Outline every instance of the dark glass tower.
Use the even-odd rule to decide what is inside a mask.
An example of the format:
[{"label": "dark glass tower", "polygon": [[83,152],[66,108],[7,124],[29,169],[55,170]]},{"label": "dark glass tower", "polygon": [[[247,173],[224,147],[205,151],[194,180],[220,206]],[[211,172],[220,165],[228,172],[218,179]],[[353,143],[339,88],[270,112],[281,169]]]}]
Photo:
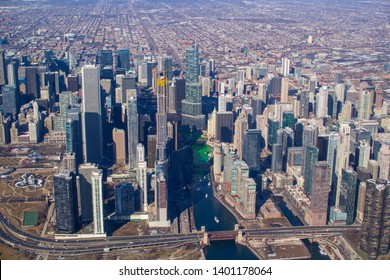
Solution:
[{"label": "dark glass tower", "polygon": [[130,68],[130,51],[127,49],[120,49],[118,52],[118,68],[126,70],[129,70]]},{"label": "dark glass tower", "polygon": [[250,169],[258,170],[260,167],[260,155],[262,147],[262,139],[261,130],[254,129],[250,129],[244,133],[243,144],[243,160],[246,162]]},{"label": "dark glass tower", "polygon": [[341,187],[340,192],[340,199],[339,206],[347,215],[347,222],[346,220],[347,225],[353,224],[356,217],[357,197],[357,173],[350,169],[342,169]]},{"label": "dark glass tower", "polygon": [[9,114],[10,115],[14,117],[17,117],[19,110],[19,95],[17,90],[15,86],[13,85],[5,85],[7,86],[3,86],[2,90],[3,102],[3,113],[5,116]]},{"label": "dark glass tower", "polygon": [[56,214],[56,222],[58,231],[63,232],[69,233],[73,233],[77,231],[77,200],[76,189],[73,174],[68,170],[61,170],[60,172],[54,175],[54,190]]},{"label": "dark glass tower", "polygon": [[133,213],[134,213],[134,188],[133,184],[127,183],[121,183],[115,186],[115,211],[117,215],[129,215]]}]

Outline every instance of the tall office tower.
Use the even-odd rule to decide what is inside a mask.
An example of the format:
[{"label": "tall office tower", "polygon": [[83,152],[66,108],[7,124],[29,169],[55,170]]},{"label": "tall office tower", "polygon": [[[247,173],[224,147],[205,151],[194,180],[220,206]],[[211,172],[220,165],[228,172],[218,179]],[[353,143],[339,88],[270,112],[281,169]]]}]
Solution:
[{"label": "tall office tower", "polygon": [[268,120],[268,144],[272,146],[272,145],[277,143],[277,131],[280,127],[280,125],[279,121],[274,119],[273,117],[269,117]]},{"label": "tall office tower", "polygon": [[304,91],[300,93],[300,98],[299,105],[300,103],[299,112],[299,116],[303,118],[307,118],[309,114],[309,93],[308,91]]},{"label": "tall office tower", "polygon": [[227,142],[232,143],[233,139],[233,118],[234,120],[233,112],[217,112],[216,118],[216,122],[215,127],[216,125],[216,132],[215,139],[220,141],[223,142]]},{"label": "tall office tower", "polygon": [[104,68],[106,66],[112,66],[113,64],[113,55],[112,50],[99,50],[98,58],[99,60],[100,69]]},{"label": "tall office tower", "polygon": [[168,88],[168,94],[167,109],[167,113],[174,114],[178,113],[177,112],[177,101],[176,90],[176,86],[175,82],[174,82],[170,84]]},{"label": "tall office tower", "polygon": [[271,95],[274,96],[279,96],[281,92],[281,87],[282,77],[276,76],[272,78],[271,83]]},{"label": "tall office tower", "polygon": [[175,92],[176,100],[176,110],[180,118],[181,118],[182,110],[182,102],[185,98],[185,88],[186,80],[183,78],[179,78],[175,77],[174,80],[176,88],[176,94]]},{"label": "tall office tower", "polygon": [[230,183],[232,182],[233,172],[233,166],[234,162],[237,158],[236,153],[235,155],[234,151],[231,151],[227,154],[226,154],[223,160],[224,164],[223,179],[224,182]]},{"label": "tall office tower", "polygon": [[248,129],[248,120],[247,115],[245,110],[242,110],[240,114],[236,120],[234,126],[234,135],[233,148],[237,150],[237,154],[240,160],[242,160],[242,147],[244,134]]},{"label": "tall office tower", "polygon": [[137,149],[137,165],[138,163],[137,172],[137,176],[136,174],[138,185],[139,183],[140,191],[140,200],[142,209],[146,212],[148,209],[148,204],[147,175],[147,164],[145,160],[145,149],[143,145],[142,144],[138,144]]},{"label": "tall office tower", "polygon": [[267,102],[267,85],[264,83],[260,83],[259,82],[258,87],[257,97],[264,102],[265,105]]},{"label": "tall office tower", "polygon": [[289,79],[287,77],[283,77],[281,83],[281,97],[280,102],[285,103],[289,102],[288,101],[289,82]]},{"label": "tall office tower", "polygon": [[84,224],[93,221],[92,188],[92,171],[96,169],[97,165],[90,163],[80,164],[78,170],[79,174],[77,179],[79,180],[77,185],[78,189],[79,205],[79,212],[81,216],[81,220]]},{"label": "tall office tower", "polygon": [[121,77],[120,80],[121,95],[122,99],[121,103],[126,103],[127,99],[127,91],[130,90],[135,90],[137,89],[136,80],[136,75],[132,74],[128,74],[126,75]]},{"label": "tall office tower", "polygon": [[334,205],[338,206],[339,205],[340,193],[341,179],[342,175],[342,168],[347,169],[349,166],[350,144],[350,135],[351,129],[348,123],[344,122],[341,122],[339,128],[339,133],[337,149],[337,158],[335,171],[338,181],[337,180],[336,200],[336,204]]},{"label": "tall office tower", "polygon": [[233,195],[237,195],[240,201],[242,197],[241,181],[241,177],[238,173],[243,174],[243,171],[249,178],[249,171],[248,167],[245,162],[246,161],[238,160],[234,160],[232,164],[232,169],[231,176],[232,174],[231,180],[228,182],[231,183],[231,194]]},{"label": "tall office tower", "polygon": [[60,115],[65,118],[67,115],[67,111],[72,104],[72,93],[69,91],[64,91],[59,94],[60,111]]},{"label": "tall office tower", "polygon": [[345,100],[345,84],[339,83],[335,85],[335,92],[337,96],[337,100],[340,100],[343,104]]},{"label": "tall office tower", "polygon": [[160,222],[164,222],[168,221],[168,194],[167,183],[165,177],[161,174],[157,177],[156,181],[155,202],[157,213],[157,217]]},{"label": "tall office tower", "polygon": [[126,71],[130,69],[130,51],[127,49],[120,49],[118,52],[118,64],[117,66],[118,68],[126,70]]},{"label": "tall office tower", "polygon": [[253,129],[249,129],[244,133],[243,142],[243,159],[248,165],[250,169],[258,170],[260,167],[260,156],[262,148],[262,139],[261,130]]},{"label": "tall office tower", "polygon": [[173,61],[171,56],[163,55],[162,60],[162,68],[163,76],[167,77],[168,81],[172,81],[173,74],[172,67],[172,61]]},{"label": "tall office tower", "polygon": [[305,170],[306,166],[305,161],[306,163],[306,151],[308,146],[317,146],[318,134],[318,128],[314,126],[308,125],[309,126],[305,126],[303,130],[303,138],[302,142],[303,150],[303,159],[302,170],[302,174],[305,174]]},{"label": "tall office tower", "polygon": [[390,242],[390,185],[388,181],[380,179],[375,180],[371,179],[367,181],[365,198],[364,215],[361,234],[362,234],[361,244],[360,245],[363,250],[368,253],[369,259],[375,259],[380,255],[388,254]]},{"label": "tall office tower", "polygon": [[238,160],[239,164],[237,166],[237,179],[238,177],[237,184],[236,193],[240,202],[243,202],[244,200],[245,194],[245,190],[244,186],[245,180],[249,178],[249,168],[245,161],[242,161]]},{"label": "tall office tower", "polygon": [[98,66],[88,65],[82,68],[82,90],[83,96],[82,109],[83,145],[84,162],[88,162],[99,163],[103,161],[103,143],[102,110],[102,104],[100,88],[100,74]]},{"label": "tall office tower", "polygon": [[337,98],[337,95],[335,91],[330,89],[328,92],[328,115],[335,119],[337,118],[338,114],[341,110],[340,106],[341,104]]},{"label": "tall office tower", "polygon": [[56,214],[56,222],[58,231],[62,232],[71,233],[75,233],[77,230],[77,220],[78,222],[77,213],[77,197],[76,188],[74,180],[73,173],[68,170],[61,170],[56,174],[55,174],[53,179],[54,187],[55,204]]},{"label": "tall office tower", "polygon": [[82,163],[82,141],[80,125],[80,121],[75,119],[69,118],[68,119],[67,117],[65,126],[66,142],[66,152],[70,154],[74,154],[75,155],[76,167],[80,164]]},{"label": "tall office tower", "polygon": [[114,160],[116,164],[125,165],[126,161],[126,137],[125,130],[116,128],[113,128],[112,134],[113,142]]},{"label": "tall office tower", "polygon": [[370,147],[369,143],[364,140],[363,140],[359,142],[359,145],[355,153],[355,166],[356,168],[361,166],[367,168],[368,166],[368,162],[370,158]]},{"label": "tall office tower", "polygon": [[221,175],[223,163],[222,161],[223,159],[223,154],[221,144],[220,142],[214,142],[214,156],[213,167],[214,175]]},{"label": "tall office tower", "polygon": [[357,191],[358,193],[357,186],[358,188],[357,181],[357,173],[350,169],[344,169],[343,167],[342,172],[340,190],[339,208],[346,214],[346,221],[347,225],[353,224],[356,217],[356,213]]},{"label": "tall office tower", "polygon": [[366,192],[366,187],[367,183],[366,182],[362,182],[359,184],[358,197],[357,206],[356,217],[356,221],[362,224],[363,223],[364,215],[365,198]]},{"label": "tall office tower", "polygon": [[283,164],[283,144],[279,143],[273,145],[272,150],[271,170],[273,173],[282,172]]},{"label": "tall office tower", "polygon": [[317,105],[316,116],[320,118],[323,118],[327,116],[328,114],[328,89],[325,87],[321,87],[319,92],[317,95]]},{"label": "tall office tower", "polygon": [[366,91],[361,91],[360,94],[359,100],[358,115],[359,119],[366,119],[366,120],[370,119],[371,112],[370,95],[369,91],[364,90]]},{"label": "tall office tower", "polygon": [[382,179],[386,180],[390,180],[390,147],[389,143],[382,145],[378,154],[379,175],[379,178]]},{"label": "tall office tower", "polygon": [[[304,181],[304,192],[310,197],[311,197],[313,186],[313,181],[314,167],[318,160],[318,148],[314,146],[310,145],[306,147],[305,162],[305,172],[303,173]],[[328,184],[330,182],[328,181],[324,183]]]},{"label": "tall office tower", "polygon": [[349,101],[348,101],[343,104],[341,111],[338,117],[339,121],[347,121],[351,120],[352,112],[352,103]]},{"label": "tall office tower", "polygon": [[7,69],[7,75],[8,85],[14,85],[18,90],[19,86],[18,69],[18,64],[16,61],[12,61],[8,64]]},{"label": "tall office tower", "polygon": [[192,48],[186,50],[186,75],[185,94],[185,98],[182,102],[182,125],[188,125],[191,127],[195,126],[198,129],[204,129],[205,125],[205,115],[202,114],[202,96],[201,83],[199,83],[199,57],[198,48],[195,43]]},{"label": "tall office tower", "polygon": [[137,96],[136,91],[132,90],[127,92],[127,120],[128,146],[129,170],[133,170],[137,167],[136,156],[136,151],[138,143],[138,121],[137,100]]},{"label": "tall office tower", "polygon": [[209,120],[208,118],[207,127],[207,132],[208,138],[215,138],[216,136],[216,125],[217,111],[215,107],[213,111],[211,114]]},{"label": "tall office tower", "polygon": [[368,163],[368,169],[371,175],[373,180],[377,180],[375,179],[379,178],[379,165],[377,161],[375,160],[369,160]]},{"label": "tall office tower", "polygon": [[76,158],[74,153],[64,153],[64,155],[61,162],[63,167],[68,170],[75,173],[77,172]]},{"label": "tall office tower", "polygon": [[78,75],[73,74],[69,74],[67,77],[66,82],[67,90],[73,92],[78,92],[79,86],[79,82]]},{"label": "tall office tower", "polygon": [[156,157],[157,139],[156,135],[148,135],[147,140],[147,150],[148,154],[147,163],[148,168],[155,168]]},{"label": "tall office tower", "polygon": [[335,166],[337,153],[338,137],[338,133],[334,132],[331,132],[329,135],[328,142],[327,157],[327,161],[330,166],[330,172],[331,176],[330,177],[331,182],[333,181]]},{"label": "tall office tower", "polygon": [[37,67],[35,66],[28,66],[30,67],[25,67],[26,83],[26,93],[29,98],[29,99],[33,100],[34,99],[40,98],[39,85],[38,78]]},{"label": "tall office tower", "polygon": [[6,76],[7,72],[6,71],[6,67],[5,54],[3,50],[0,50],[0,88],[6,84]]},{"label": "tall office tower", "polygon": [[355,153],[356,150],[359,146],[361,141],[364,141],[368,143],[371,143],[371,132],[367,130],[364,128],[354,128],[356,129],[351,129],[350,136],[350,140],[351,144],[350,145],[350,149],[351,153]]},{"label": "tall office tower", "polygon": [[18,144],[19,140],[18,138],[19,134],[19,128],[18,121],[14,121],[16,122],[13,122],[11,126],[10,131],[11,144]]},{"label": "tall office tower", "polygon": [[209,77],[203,77],[201,83],[202,81],[202,96],[206,96],[209,97],[210,95],[210,84],[211,82]]},{"label": "tall office tower", "polygon": [[359,93],[356,89],[354,85],[350,85],[346,92],[346,102],[348,101],[352,103],[353,104],[357,104],[357,102],[359,98]]},{"label": "tall office tower", "polygon": [[16,85],[6,85],[2,87],[2,91],[3,109],[3,114],[6,115],[10,115],[14,118],[16,119],[19,111],[19,94],[15,86]]},{"label": "tall office tower", "polygon": [[3,119],[3,116],[1,112],[0,113],[0,144],[8,144],[10,141],[10,129],[11,125],[10,122],[10,118],[7,118]]},{"label": "tall office tower", "polygon": [[97,234],[101,234],[105,233],[103,207],[103,171],[99,169],[93,169],[91,173],[92,189],[92,199],[93,211],[94,233]]},{"label": "tall office tower", "polygon": [[325,161],[319,161],[314,165],[313,169],[312,187],[311,194],[310,203],[305,215],[306,220],[310,226],[325,226],[327,219],[328,199],[330,188],[330,165]]},{"label": "tall office tower", "polygon": [[287,153],[287,149],[291,147],[294,147],[294,141],[295,135],[294,137],[294,132],[291,128],[287,127],[284,129],[283,130],[283,141],[282,139],[283,147],[283,155],[284,157]]},{"label": "tall office tower", "polygon": [[282,58],[281,74],[285,77],[289,75],[290,69],[290,60],[287,58]]},{"label": "tall office tower", "polygon": [[282,127],[284,128],[288,127],[292,129],[296,128],[295,127],[296,120],[295,120],[293,111],[287,110],[288,111],[283,111],[282,116]]},{"label": "tall office tower", "polygon": [[135,212],[134,193],[134,185],[130,183],[120,183],[115,186],[115,214],[118,215],[128,216],[134,213]]}]

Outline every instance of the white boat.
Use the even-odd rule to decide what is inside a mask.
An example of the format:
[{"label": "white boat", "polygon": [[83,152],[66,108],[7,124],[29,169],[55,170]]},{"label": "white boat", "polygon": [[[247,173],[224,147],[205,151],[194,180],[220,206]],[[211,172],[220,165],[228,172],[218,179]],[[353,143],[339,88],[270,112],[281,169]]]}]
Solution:
[{"label": "white boat", "polygon": [[208,194],[205,194],[205,198],[208,198]]},{"label": "white boat", "polygon": [[212,185],[210,184],[212,183],[208,182],[208,186]]},{"label": "white boat", "polygon": [[216,223],[219,223],[219,220],[215,215],[214,219]]},{"label": "white boat", "polygon": [[327,255],[327,253],[322,249],[319,250],[319,251],[321,255]]}]

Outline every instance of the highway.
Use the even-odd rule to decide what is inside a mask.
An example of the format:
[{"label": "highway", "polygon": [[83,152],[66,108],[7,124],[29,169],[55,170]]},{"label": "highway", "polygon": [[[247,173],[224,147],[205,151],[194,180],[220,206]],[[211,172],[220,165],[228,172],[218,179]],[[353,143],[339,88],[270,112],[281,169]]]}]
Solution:
[{"label": "highway", "polygon": [[[95,237],[90,239],[80,238],[65,239],[56,239],[32,235],[21,230],[9,221],[2,213],[0,216],[0,239],[5,243],[11,246],[24,250],[32,251],[36,253],[43,252],[54,255],[75,254],[84,254],[100,252],[104,250],[110,251],[115,250],[123,250],[162,246],[175,246],[186,243],[199,243],[204,233],[167,234],[163,235],[125,236]],[[345,231],[353,229],[359,229],[361,226],[324,226],[320,227],[306,226],[301,226],[297,227],[283,227],[260,229],[243,230],[245,238],[273,238],[313,236],[329,236],[342,234]],[[209,232],[208,234],[211,240],[235,239],[238,232],[234,231],[222,231],[220,232]]]}]

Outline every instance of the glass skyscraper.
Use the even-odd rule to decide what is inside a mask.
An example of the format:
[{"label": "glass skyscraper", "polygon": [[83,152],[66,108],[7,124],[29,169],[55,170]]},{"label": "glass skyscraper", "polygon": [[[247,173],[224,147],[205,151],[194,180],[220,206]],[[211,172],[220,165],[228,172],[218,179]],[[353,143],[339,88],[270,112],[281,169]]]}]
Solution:
[{"label": "glass skyscraper", "polygon": [[204,129],[205,125],[205,115],[202,114],[202,86],[199,82],[199,76],[200,72],[199,63],[199,55],[198,48],[195,43],[192,48],[186,50],[186,77],[185,94],[185,98],[182,102],[182,125],[188,125],[191,127],[195,126],[198,129]]}]

